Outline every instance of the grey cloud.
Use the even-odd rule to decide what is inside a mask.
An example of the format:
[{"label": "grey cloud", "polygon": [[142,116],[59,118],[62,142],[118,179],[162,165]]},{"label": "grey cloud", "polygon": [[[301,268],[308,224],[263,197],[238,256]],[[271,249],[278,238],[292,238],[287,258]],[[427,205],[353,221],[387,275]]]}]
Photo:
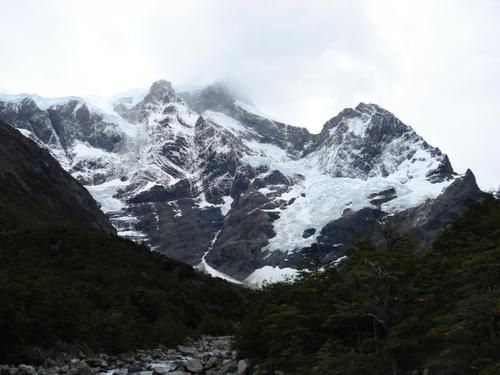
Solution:
[{"label": "grey cloud", "polygon": [[145,86],[155,79],[164,78],[180,84],[205,84],[216,81],[225,81],[241,92],[265,112],[290,123],[319,131],[323,123],[346,106],[354,106],[361,101],[378,103],[393,112],[449,155],[456,169],[461,172],[470,167],[476,174],[482,188],[497,187],[500,182],[500,149],[497,144],[500,137],[500,42],[500,2],[484,0],[474,1],[456,0],[406,2],[395,0],[341,1],[159,1],[90,0],[84,2],[19,0],[0,2],[0,18],[4,34],[0,41],[0,87],[15,92],[28,91],[46,95],[109,95],[128,88]]}]

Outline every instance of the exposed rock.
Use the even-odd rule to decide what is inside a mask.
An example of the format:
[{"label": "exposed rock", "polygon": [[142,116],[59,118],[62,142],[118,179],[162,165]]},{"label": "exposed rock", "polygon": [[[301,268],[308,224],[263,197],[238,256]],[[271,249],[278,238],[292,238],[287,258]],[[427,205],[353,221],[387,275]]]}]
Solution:
[{"label": "exposed rock", "polygon": [[185,369],[191,373],[193,373],[197,374],[202,372],[203,370],[203,365],[201,361],[197,358],[193,358],[184,364]]},{"label": "exposed rock", "polygon": [[394,199],[397,197],[396,191],[395,189],[391,187],[391,188],[375,193],[370,194],[367,198],[368,198],[370,203],[380,208],[381,205]]},{"label": "exposed rock", "polygon": [[171,369],[168,367],[154,367],[152,371],[153,371],[153,374],[158,375],[162,375],[170,372]]},{"label": "exposed rock", "polygon": [[[128,95],[115,99],[114,108],[120,117],[104,112],[76,97],[47,102],[36,96],[0,101],[0,117],[21,130],[23,134],[49,150],[70,173],[96,196],[120,236],[136,241],[144,242],[156,250],[195,266],[207,252],[204,260],[215,269],[239,280],[265,266],[294,268],[308,256],[315,255],[334,260],[354,236],[365,235],[379,237],[378,220],[399,220],[405,230],[413,233],[427,243],[435,236],[438,226],[446,225],[451,214],[460,213],[467,198],[476,199],[481,195],[455,174],[448,157],[388,111],[374,104],[361,103],[354,108],[346,108],[325,123],[320,134],[310,134],[306,129],[285,124],[267,117],[219,83],[200,90],[177,94],[169,81],[160,80],[138,96]],[[449,192],[440,195],[441,186]]]},{"label": "exposed rock", "polygon": [[89,358],[91,359],[86,359],[85,361],[89,366],[94,367],[100,367],[104,368],[108,367],[108,362],[103,359],[97,358]]},{"label": "exposed rock", "polygon": [[21,364],[18,368],[18,369],[16,374],[23,375],[35,375],[36,373],[36,371],[34,367],[29,365]]},{"label": "exposed rock", "polygon": [[429,245],[436,236],[449,222],[460,214],[465,207],[466,203],[480,199],[486,195],[478,187],[472,171],[468,170],[461,178],[456,179],[442,194],[434,200],[430,200],[416,207],[397,214],[391,218],[400,232],[408,232],[423,240],[425,244]]},{"label": "exposed rock", "polygon": [[11,217],[11,221],[15,222],[16,215],[23,215],[25,211],[31,213],[36,217],[46,217],[47,221],[55,223],[76,224],[89,228],[99,229],[111,233],[115,233],[115,229],[111,225],[87,190],[71,177],[49,153],[8,125],[0,122],[0,195],[7,201],[23,202],[23,205],[12,208],[2,206]]},{"label": "exposed rock", "polygon": [[90,367],[84,361],[76,360],[77,361],[72,361],[71,364],[70,368],[67,372],[68,375],[91,375],[94,373]]},{"label": "exposed rock", "polygon": [[237,370],[237,374],[240,375],[244,375],[248,373],[249,367],[249,361],[244,359],[243,359],[238,362]]},{"label": "exposed rock", "polygon": [[176,348],[184,355],[194,355],[198,353],[198,349],[194,347],[188,346],[180,345]]},{"label": "exposed rock", "polygon": [[221,359],[215,356],[211,356],[207,361],[204,366],[207,369],[209,369],[221,364],[222,363]]},{"label": "exposed rock", "polygon": [[268,242],[268,238],[274,235],[273,225],[272,224],[273,218],[268,212],[257,209],[270,201],[263,195],[250,190],[237,198],[233,203],[231,211],[224,221],[224,225],[221,230],[217,238],[215,245],[206,258],[207,262],[224,273],[243,279],[258,267],[262,256],[260,251]]},{"label": "exposed rock", "polygon": [[231,359],[228,359],[223,361],[222,365],[218,371],[217,374],[221,374],[236,373],[238,369],[238,367],[237,362]]},{"label": "exposed rock", "polygon": [[[342,248],[351,244],[354,238],[362,236],[369,236],[373,238],[378,238],[381,236],[378,221],[384,217],[384,213],[379,209],[365,208],[344,216],[339,219],[332,222],[323,227],[318,238],[318,247],[324,249],[327,254],[332,252],[336,255],[341,255],[337,252]],[[333,242],[334,248],[331,247]]]},{"label": "exposed rock", "polygon": [[[391,113],[374,104],[360,103],[355,109],[349,108],[345,109],[326,123],[316,141],[316,145],[310,150],[318,152],[320,156],[319,160],[320,166],[325,172],[335,177],[346,177],[366,179],[371,176],[379,175],[386,177],[393,172],[406,160],[412,160],[418,150],[425,150],[438,161],[438,167],[428,172],[427,176],[434,182],[442,181],[451,178],[453,173],[449,160],[440,150],[429,145],[408,126],[403,123]],[[385,161],[390,154],[391,160],[390,164]]]},{"label": "exposed rock", "polygon": [[308,229],[307,229],[303,232],[302,237],[304,238],[308,238],[316,233],[316,229],[314,228],[310,228]]},{"label": "exposed rock", "polygon": [[[216,337],[202,336],[197,340],[191,340],[175,349],[169,349],[162,347],[154,349],[133,351],[116,355],[97,354],[80,351],[80,358],[74,358],[70,353],[62,352],[57,354],[55,359],[47,359],[45,364],[37,368],[25,364],[17,366],[0,365],[0,375],[9,375],[13,374],[26,375],[54,375],[58,374],[87,375],[107,372],[118,375],[151,373],[155,375],[171,374],[176,375],[201,374],[249,374],[251,369],[250,363],[246,360],[235,361],[237,353],[230,350],[232,337],[226,336]],[[58,362],[61,366],[52,366]]]}]

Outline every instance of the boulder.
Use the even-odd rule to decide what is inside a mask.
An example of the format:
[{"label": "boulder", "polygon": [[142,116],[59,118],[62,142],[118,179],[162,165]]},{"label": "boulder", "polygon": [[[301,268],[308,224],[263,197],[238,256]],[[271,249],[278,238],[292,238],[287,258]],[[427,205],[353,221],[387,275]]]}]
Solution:
[{"label": "boulder", "polygon": [[21,364],[18,368],[16,374],[23,375],[35,375],[36,373],[36,371],[34,367],[29,365]]},{"label": "boulder", "polygon": [[152,374],[155,375],[162,375],[168,373],[169,373],[170,369],[169,367],[156,367],[152,369]]},{"label": "boulder", "polygon": [[92,375],[93,373],[92,369],[85,362],[81,361],[75,362],[72,359],[71,363],[71,367],[67,373],[67,375]]},{"label": "boulder", "polygon": [[217,374],[224,375],[222,374],[235,373],[237,370],[237,365],[236,361],[230,360],[229,359],[223,361],[223,364],[217,373]]},{"label": "boulder", "polygon": [[243,359],[238,362],[237,370],[237,374],[240,375],[244,375],[248,373],[249,367],[249,362],[247,359]]},{"label": "boulder", "polygon": [[219,358],[215,356],[213,356],[209,358],[204,367],[207,369],[209,369],[217,366],[221,364],[222,362],[223,361]]},{"label": "boulder", "polygon": [[198,351],[196,348],[189,346],[178,345],[177,347],[180,352],[184,355],[194,355],[198,353]]},{"label": "boulder", "polygon": [[203,366],[201,361],[197,358],[194,358],[190,360],[184,365],[185,369],[191,373],[193,373],[197,374],[202,372],[203,370]]},{"label": "boulder", "polygon": [[108,362],[103,359],[99,358],[89,358],[84,361],[90,366],[93,367],[101,367],[103,368],[108,367]]},{"label": "boulder", "polygon": [[310,228],[305,230],[304,231],[302,235],[303,238],[308,238],[315,234],[316,233],[316,229],[314,228]]}]

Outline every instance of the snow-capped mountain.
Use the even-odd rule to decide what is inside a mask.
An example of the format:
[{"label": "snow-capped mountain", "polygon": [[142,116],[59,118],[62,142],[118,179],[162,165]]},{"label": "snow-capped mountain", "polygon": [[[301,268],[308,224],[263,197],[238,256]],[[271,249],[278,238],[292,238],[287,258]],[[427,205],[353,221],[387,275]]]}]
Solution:
[{"label": "snow-capped mountain", "polygon": [[447,157],[387,111],[374,104],[362,104],[342,111],[325,124],[320,134],[311,134],[304,128],[294,127],[271,119],[252,106],[233,97],[221,84],[177,93],[168,81],[157,81],[147,90],[135,90],[104,102],[77,98],[45,99],[31,95],[0,95],[0,118],[51,151],[63,166],[91,192],[120,234],[137,241],[145,241],[154,249],[216,275],[237,282],[245,281],[256,284],[294,274],[298,263],[311,254],[336,260],[354,235],[367,234],[380,237],[378,222],[382,219],[396,220],[406,229],[429,241],[439,226],[448,221],[449,215],[460,211],[466,199],[477,198],[481,194],[470,171],[461,176],[454,172]]}]

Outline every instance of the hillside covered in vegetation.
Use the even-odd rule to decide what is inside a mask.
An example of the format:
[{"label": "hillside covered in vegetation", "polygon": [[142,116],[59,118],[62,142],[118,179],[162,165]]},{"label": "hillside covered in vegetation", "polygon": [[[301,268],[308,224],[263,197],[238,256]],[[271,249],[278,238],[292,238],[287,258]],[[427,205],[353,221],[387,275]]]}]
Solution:
[{"label": "hillside covered in vegetation", "polygon": [[118,352],[161,344],[174,345],[181,343],[186,337],[200,333],[211,334],[231,334],[233,324],[241,316],[244,290],[219,279],[201,274],[188,265],[172,260],[145,247],[103,232],[62,227],[41,227],[0,236],[0,331],[2,335],[0,342],[0,362],[29,357],[29,350],[35,346],[50,346],[61,340],[70,343],[83,343],[96,350]]},{"label": "hillside covered in vegetation", "polygon": [[37,348],[50,348],[59,343],[83,345],[95,351],[116,352],[155,346],[162,344],[171,346],[183,342],[186,337],[200,334],[225,334],[233,332],[233,326],[242,313],[246,291],[221,280],[197,272],[189,265],[170,259],[143,246],[115,236],[113,228],[88,192],[55,161],[48,152],[7,125],[0,123],[0,363],[22,361],[36,361],[35,353]]},{"label": "hillside covered in vegetation", "polygon": [[2,338],[0,342],[0,362],[30,358],[29,350],[36,346],[49,347],[61,340],[68,343],[86,344],[90,348],[107,352],[121,352],[132,349],[150,347],[160,344],[173,345],[181,343],[186,337],[200,334],[229,334],[242,312],[244,289],[231,285],[225,281],[201,274],[188,265],[170,259],[145,247],[103,232],[63,227],[42,227],[6,234],[0,234],[0,330]]},{"label": "hillside covered in vegetation", "polygon": [[266,369],[281,370],[294,374],[385,374],[427,369],[444,371],[439,374],[500,374],[500,201],[491,197],[480,203],[471,205],[465,214],[441,234],[430,249],[416,252],[414,242],[407,238],[394,235],[390,227],[386,232],[386,246],[377,247],[367,240],[360,240],[349,250],[345,259],[337,265],[309,265],[310,272],[303,272],[296,283],[281,283],[268,286],[257,297],[239,329],[237,344],[242,356],[251,356]]}]

